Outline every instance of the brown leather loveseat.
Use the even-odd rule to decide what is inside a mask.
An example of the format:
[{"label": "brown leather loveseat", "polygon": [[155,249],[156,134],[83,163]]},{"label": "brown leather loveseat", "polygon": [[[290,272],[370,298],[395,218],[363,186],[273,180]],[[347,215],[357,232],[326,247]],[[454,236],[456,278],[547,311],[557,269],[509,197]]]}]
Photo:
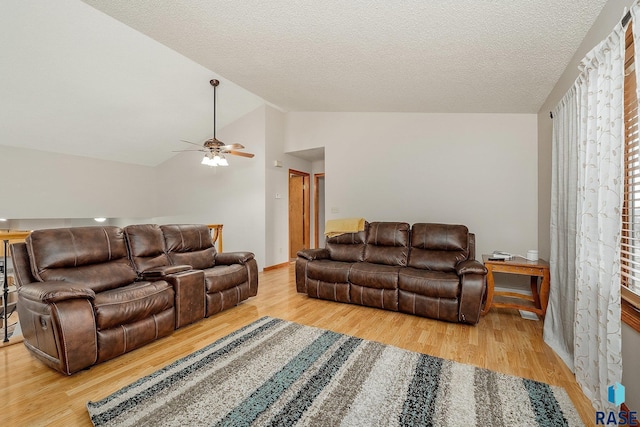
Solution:
[{"label": "brown leather loveseat", "polygon": [[216,253],[207,225],[134,225],[123,229],[115,226],[50,229],[33,231],[24,242],[10,245],[18,289],[18,312],[26,348],[48,366],[68,375],[140,347],[154,340],[171,334],[173,330],[223,310],[257,294],[257,264],[250,252]]},{"label": "brown leather loveseat", "polygon": [[403,312],[436,319],[473,324],[478,323],[486,289],[486,267],[475,259],[475,236],[463,225],[417,223],[412,226],[404,222],[367,222],[363,231],[327,238],[325,248],[298,251],[296,263],[296,286],[298,292],[305,293],[312,297]]}]

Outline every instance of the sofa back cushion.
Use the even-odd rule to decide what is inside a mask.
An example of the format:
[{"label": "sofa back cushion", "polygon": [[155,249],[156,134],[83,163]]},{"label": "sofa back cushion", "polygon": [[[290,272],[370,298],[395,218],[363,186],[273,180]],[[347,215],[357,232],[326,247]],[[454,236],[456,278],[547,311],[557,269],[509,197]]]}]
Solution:
[{"label": "sofa back cushion", "polygon": [[409,236],[410,224],[403,222],[374,222],[370,224],[366,244],[364,261],[372,263],[399,266],[406,266],[409,249]]},{"label": "sofa back cushion", "polygon": [[171,265],[169,259],[165,252],[165,243],[162,231],[158,225],[154,224],[142,224],[140,225],[131,225],[124,228],[124,231],[130,256],[136,271],[142,272],[152,268]]},{"label": "sofa back cushion", "polygon": [[166,251],[170,260],[173,265],[190,265],[195,269],[206,269],[214,266],[216,252],[209,229],[206,225],[178,225],[160,225],[164,238]]},{"label": "sofa back cushion", "polygon": [[462,261],[468,259],[469,255],[469,233],[467,227],[463,225],[440,224],[428,223],[417,223],[412,226],[411,239],[411,247],[408,266],[418,268],[439,271],[455,271],[455,266]]},{"label": "sofa back cushion", "polygon": [[332,237],[327,238],[325,247],[329,250],[331,260],[346,262],[362,262],[364,259],[364,253],[366,238],[369,227],[369,223],[365,222],[364,230],[356,233],[347,233]]},{"label": "sofa back cushion", "polygon": [[38,281],[63,281],[86,284],[96,292],[112,289],[132,283],[136,279],[137,275],[128,258],[124,234],[122,228],[111,226],[101,226],[35,230],[26,239],[27,250],[30,258],[32,274]]}]

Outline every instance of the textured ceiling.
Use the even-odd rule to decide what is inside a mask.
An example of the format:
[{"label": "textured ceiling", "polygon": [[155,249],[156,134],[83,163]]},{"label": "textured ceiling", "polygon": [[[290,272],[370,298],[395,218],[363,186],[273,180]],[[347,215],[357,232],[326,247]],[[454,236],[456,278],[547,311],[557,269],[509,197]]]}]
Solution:
[{"label": "textured ceiling", "polygon": [[[0,145],[48,151],[153,166],[177,154],[172,151],[191,147],[179,140],[201,142],[212,136],[213,97],[210,78],[221,79],[218,95],[218,129],[268,102],[286,111],[537,113],[601,10],[606,0],[548,0],[526,1],[500,0],[325,0],[321,1],[193,0],[32,0],[0,2]],[[321,149],[298,154],[306,158],[322,157]],[[241,141],[251,153],[251,141]]]},{"label": "textured ceiling", "polygon": [[281,108],[292,111],[492,112],[536,114],[607,0],[518,0],[407,0],[401,1],[343,0],[303,1],[277,0],[262,1],[164,0],[84,0],[85,2],[158,41]]}]

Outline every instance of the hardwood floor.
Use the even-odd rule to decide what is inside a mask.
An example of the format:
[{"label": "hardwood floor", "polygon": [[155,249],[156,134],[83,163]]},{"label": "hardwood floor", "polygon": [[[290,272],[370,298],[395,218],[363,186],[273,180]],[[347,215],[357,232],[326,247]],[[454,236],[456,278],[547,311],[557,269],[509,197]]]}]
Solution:
[{"label": "hardwood floor", "polygon": [[542,339],[542,322],[523,319],[516,310],[492,309],[475,327],[426,319],[410,315],[309,298],[295,291],[293,265],[259,274],[259,294],[234,308],[175,331],[172,335],[137,350],[68,377],[46,367],[30,355],[21,343],[0,348],[0,424],[14,426],[56,425],[63,426],[92,426],[85,407],[87,401],[101,399],[122,387],[202,347],[231,332],[264,316],[276,317],[385,343],[408,349],[564,387],[568,392],[586,425],[594,424],[595,412],[576,384],[573,375]]}]

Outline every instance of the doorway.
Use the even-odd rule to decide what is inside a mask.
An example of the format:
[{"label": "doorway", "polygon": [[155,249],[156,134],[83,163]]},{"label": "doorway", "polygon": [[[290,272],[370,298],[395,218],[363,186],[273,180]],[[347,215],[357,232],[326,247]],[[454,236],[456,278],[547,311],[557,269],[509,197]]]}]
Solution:
[{"label": "doorway", "polygon": [[305,172],[298,171],[291,169],[289,171],[289,251],[290,259],[295,259],[299,250],[309,248],[310,234],[310,227],[309,223],[310,213],[310,174]]}]

